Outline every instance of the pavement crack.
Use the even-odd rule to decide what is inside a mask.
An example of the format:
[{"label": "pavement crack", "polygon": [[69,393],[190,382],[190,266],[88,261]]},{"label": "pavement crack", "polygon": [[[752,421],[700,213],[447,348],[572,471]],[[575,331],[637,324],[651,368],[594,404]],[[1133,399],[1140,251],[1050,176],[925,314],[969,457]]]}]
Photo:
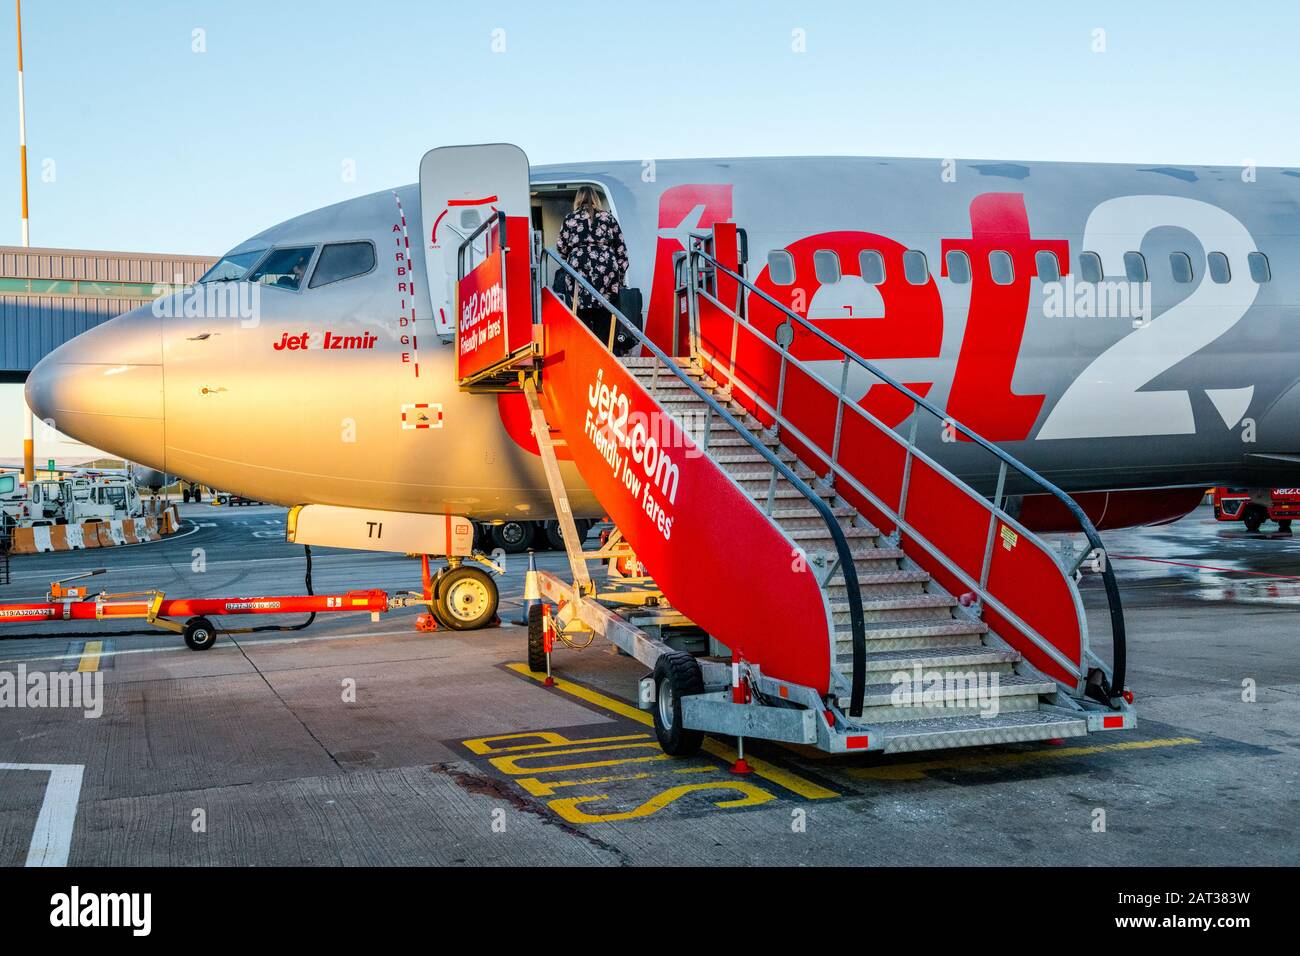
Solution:
[{"label": "pavement crack", "polygon": [[630,862],[622,850],[569,823],[557,818],[550,812],[527,798],[507,782],[482,774],[467,771],[446,763],[438,763],[430,768],[431,772],[443,774],[467,792],[501,799],[518,811],[532,815],[547,825],[555,827],[567,834],[578,837],[594,847],[614,855],[620,866],[628,866]]},{"label": "pavement crack", "polygon": [[329,749],[310,727],[274,687],[264,673],[251,659],[237,638],[228,633],[227,635],[238,649],[250,666],[280,703],[294,718],[308,735],[340,770],[346,769]]}]

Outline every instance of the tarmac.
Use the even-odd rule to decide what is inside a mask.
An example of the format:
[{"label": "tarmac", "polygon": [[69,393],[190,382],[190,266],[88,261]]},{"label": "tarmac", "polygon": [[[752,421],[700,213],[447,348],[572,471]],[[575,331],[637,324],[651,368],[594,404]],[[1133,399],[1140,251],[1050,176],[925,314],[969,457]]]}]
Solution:
[{"label": "tarmac", "polygon": [[[1120,580],[1129,629],[1129,682],[1138,711],[1138,730],[1064,741],[901,756],[829,756],[801,747],[748,741],[752,776],[731,775],[732,741],[710,738],[699,757],[675,760],[660,753],[649,719],[633,702],[642,665],[605,647],[555,652],[556,688],[547,688],[525,668],[525,629],[518,625],[526,557],[509,555],[501,587],[501,627],[474,632],[417,633],[413,611],[322,616],[307,630],[221,637],[212,651],[193,652],[174,634],[109,635],[135,623],[43,624],[0,624],[0,634],[50,634],[0,641],[0,674],[75,672],[101,684],[98,717],[76,707],[0,707],[0,865],[736,865],[1295,865],[1300,859],[1294,832],[1300,813],[1300,539],[1219,523],[1205,506],[1171,526],[1104,533]],[[182,505],[183,530],[161,542],[104,551],[15,556],[0,602],[41,597],[51,580],[100,566],[111,570],[89,582],[95,590],[163,589],[169,597],[303,593],[303,549],[284,541],[285,511],[271,506],[216,507]],[[365,588],[419,589],[419,561],[400,556],[317,549],[312,578],[317,593]],[[1109,631],[1098,580],[1084,581],[1085,604],[1103,653]],[[560,570],[563,554],[543,553],[538,566]],[[243,618],[239,624],[296,623],[291,618]]]}]

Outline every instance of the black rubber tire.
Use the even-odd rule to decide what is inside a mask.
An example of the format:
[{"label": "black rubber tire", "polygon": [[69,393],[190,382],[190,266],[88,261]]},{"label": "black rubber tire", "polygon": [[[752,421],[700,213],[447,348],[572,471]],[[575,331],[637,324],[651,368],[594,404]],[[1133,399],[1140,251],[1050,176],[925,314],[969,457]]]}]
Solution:
[{"label": "black rubber tire", "polygon": [[545,536],[550,549],[554,551],[565,551],[565,545],[558,521],[547,521],[545,528]]},{"label": "black rubber tire", "polygon": [[544,604],[538,603],[529,608],[528,615],[527,662],[530,670],[535,673],[542,674],[546,673],[546,655],[544,649],[543,620],[544,614]]},{"label": "black rubber tire", "polygon": [[531,545],[535,535],[535,527],[532,522],[522,521],[508,521],[498,525],[491,525],[489,533],[489,537],[494,548],[498,548],[509,554],[515,554],[525,552]]},{"label": "black rubber tire", "polygon": [[1254,505],[1248,507],[1242,519],[1247,531],[1253,533],[1258,532],[1267,515],[1264,509]]},{"label": "black rubber tire", "polygon": [[182,498],[184,503],[189,503],[191,499],[191,493],[189,489],[182,489]]},{"label": "black rubber tire", "polygon": [[1292,523],[1291,519],[1282,519],[1277,521],[1279,531],[1285,533],[1290,533],[1292,528]]},{"label": "black rubber tire", "polygon": [[[662,750],[670,756],[681,757],[693,756],[700,751],[704,737],[704,731],[685,729],[682,724],[681,697],[704,692],[702,672],[698,663],[691,655],[681,651],[671,651],[661,655],[656,662],[654,673],[656,700],[653,710],[655,733]],[[672,724],[666,726],[664,718],[665,709]],[[671,696],[665,698],[666,689]]]},{"label": "black rubber tire", "polygon": [[203,494],[201,488],[195,488],[192,493],[192,501],[195,503],[201,503],[203,499]]},{"label": "black rubber tire", "polygon": [[[488,573],[477,567],[463,565],[445,572],[437,585],[434,612],[439,623],[453,630],[474,630],[489,626],[495,620],[499,599],[499,593],[495,579]],[[464,603],[482,595],[481,589],[487,590],[484,601],[477,607]]]},{"label": "black rubber tire", "polygon": [[183,635],[185,642],[192,650],[201,651],[210,649],[215,643],[217,636],[217,630],[210,620],[204,617],[198,616],[188,620],[184,628]]}]

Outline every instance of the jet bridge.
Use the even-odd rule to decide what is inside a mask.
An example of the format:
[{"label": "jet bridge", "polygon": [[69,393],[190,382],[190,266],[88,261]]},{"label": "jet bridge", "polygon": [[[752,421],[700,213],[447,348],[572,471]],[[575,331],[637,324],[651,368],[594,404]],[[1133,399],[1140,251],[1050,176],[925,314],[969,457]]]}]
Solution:
[{"label": "jet bridge", "polygon": [[[693,238],[678,270],[678,313],[687,317],[688,354],[670,356],[553,252],[525,239],[526,219],[501,212],[481,229],[506,239],[479,244],[479,234],[468,235],[458,250],[458,316],[500,276],[530,276],[529,295],[489,297],[502,329],[516,328],[492,361],[459,376],[466,391],[519,389],[525,394],[570,561],[568,576],[530,571],[529,589],[542,601],[529,611],[529,667],[549,674],[556,649],[585,647],[601,636],[652,670],[641,683],[638,701],[653,712],[658,741],[671,755],[695,752],[708,732],[810,744],[831,752],[866,750],[896,752],[1062,738],[1135,726],[1132,697],[1124,688],[1124,624],[1117,586],[1096,531],[1078,505],[1056,487],[763,292],[745,276],[743,232],[729,222]],[[1028,490],[1055,496],[1074,518],[1086,547],[1066,558],[1014,519],[1007,497]],[[640,344],[621,360],[582,323],[545,280],[558,269],[593,295]],[[598,551],[582,549],[557,462],[569,458],[617,528]],[[921,446],[924,429],[946,430],[988,461],[991,486],[980,490],[961,480]],[[1100,567],[1110,611],[1110,662],[1093,651],[1077,584],[1081,565],[1090,559]],[[893,428],[849,395],[849,382],[865,377],[911,411]],[[839,364],[838,385],[800,358],[810,341]],[[633,554],[632,576],[593,574],[592,567],[625,568]],[[751,306],[759,303],[776,322],[750,322]],[[457,330],[458,337],[480,334],[474,321]]]}]

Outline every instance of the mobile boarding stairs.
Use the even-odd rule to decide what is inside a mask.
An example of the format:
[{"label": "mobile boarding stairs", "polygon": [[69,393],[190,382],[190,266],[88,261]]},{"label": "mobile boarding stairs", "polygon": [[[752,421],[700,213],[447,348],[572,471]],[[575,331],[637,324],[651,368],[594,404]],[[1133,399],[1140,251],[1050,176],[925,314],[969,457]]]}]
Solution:
[{"label": "mobile boarding stairs", "polygon": [[[669,355],[532,234],[511,229],[504,214],[486,222],[461,246],[461,296],[476,252],[495,234],[500,273],[522,276],[519,257],[528,257],[534,341],[462,387],[472,390],[523,389],[566,544],[570,577],[530,571],[529,668],[550,678],[553,649],[585,647],[600,635],[651,669],[638,693],[668,754],[693,754],[708,733],[802,743],[827,751],[912,751],[1063,738],[1135,726],[1132,696],[1124,687],[1125,632],[1117,584],[1094,525],[1065,493],[768,295],[745,277],[744,232],[727,223],[694,238],[677,262],[677,323]],[[633,356],[620,359],[581,322],[545,280],[558,269],[595,297],[637,341]],[[1065,556],[1016,520],[1014,495],[1052,494],[1074,518],[1086,546]],[[561,458],[573,464],[617,528],[597,551],[582,550],[561,473]],[[1094,654],[1077,583],[1085,561],[1099,568],[1110,611],[1110,664]],[[986,474],[979,489],[960,479],[932,455],[944,428],[966,474]],[[860,403],[864,381],[889,397],[901,425],[892,428]],[[602,563],[622,571],[596,581],[589,569]]]}]

